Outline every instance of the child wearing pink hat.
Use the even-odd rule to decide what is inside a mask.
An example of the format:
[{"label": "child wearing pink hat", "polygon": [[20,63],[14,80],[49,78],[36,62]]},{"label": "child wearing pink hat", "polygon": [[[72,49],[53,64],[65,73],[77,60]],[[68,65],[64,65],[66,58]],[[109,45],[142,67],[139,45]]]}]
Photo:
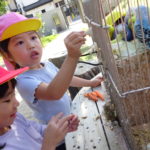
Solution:
[{"label": "child wearing pink hat", "polygon": [[57,115],[52,117],[47,126],[46,125],[42,125],[33,121],[30,121],[23,117],[21,114],[17,113],[17,108],[19,104],[15,96],[15,89],[14,91],[17,81],[13,78],[16,76],[24,72],[25,71],[27,71],[28,67],[27,67],[12,71],[8,71],[0,67],[0,149],[22,150],[55,150],[57,145],[64,137],[67,133],[68,132],[73,131],[77,129],[78,123],[74,124],[74,118],[77,118],[73,115],[69,115],[65,117],[62,116],[62,113],[57,114]]},{"label": "child wearing pink hat", "polygon": [[[66,92],[69,86],[79,87],[88,86],[94,87],[101,84],[101,79],[87,80],[83,79],[73,76],[78,60],[81,55],[80,48],[85,42],[85,38],[86,34],[83,32],[73,32],[66,37],[64,41],[68,52],[68,54],[62,66],[59,71],[51,62],[41,62],[42,50],[42,45],[38,35],[36,31],[40,28],[41,22],[37,19],[29,19],[20,14],[14,13],[11,13],[0,16],[0,41],[1,53],[4,58],[12,64],[15,68],[19,68],[27,66],[30,67],[28,71],[22,74],[17,77],[17,88],[19,92],[23,98],[34,112],[34,116],[43,124],[47,124],[50,118],[60,112],[62,112],[66,115],[70,113],[70,108],[71,100]],[[63,144],[63,148],[59,148],[56,150],[65,150],[65,145]]]}]

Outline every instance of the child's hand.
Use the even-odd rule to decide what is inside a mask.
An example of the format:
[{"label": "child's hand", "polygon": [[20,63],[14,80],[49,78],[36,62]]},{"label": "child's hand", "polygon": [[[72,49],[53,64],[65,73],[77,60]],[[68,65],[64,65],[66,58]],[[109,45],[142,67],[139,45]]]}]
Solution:
[{"label": "child's hand", "polygon": [[96,78],[91,80],[91,85],[89,86],[94,87],[96,87],[102,84],[100,83],[105,80],[102,78],[104,77],[98,77]]},{"label": "child's hand", "polygon": [[82,32],[73,32],[66,37],[64,41],[65,44],[68,51],[68,56],[72,57],[73,58],[78,58],[81,56],[81,52],[80,49],[83,44],[84,44],[86,39],[85,38],[86,35],[85,32],[81,31]]},{"label": "child's hand", "polygon": [[72,117],[69,121],[69,126],[68,124],[69,130],[69,132],[72,132],[77,130],[79,123],[80,122],[77,116],[72,114]]},{"label": "child's hand", "polygon": [[49,122],[44,134],[44,141],[48,142],[49,144],[56,145],[64,139],[64,138],[67,133],[68,131],[69,133],[69,125],[70,119],[71,121],[73,117],[71,116],[73,115],[69,115],[65,117],[63,117],[63,113],[60,113],[55,116],[53,117],[52,118]]}]

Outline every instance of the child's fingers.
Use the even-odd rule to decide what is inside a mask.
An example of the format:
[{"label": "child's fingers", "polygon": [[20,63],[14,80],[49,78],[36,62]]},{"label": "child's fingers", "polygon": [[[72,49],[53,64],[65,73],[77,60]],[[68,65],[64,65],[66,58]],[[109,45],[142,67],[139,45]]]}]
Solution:
[{"label": "child's fingers", "polygon": [[76,131],[78,129],[79,123],[77,124],[69,125],[68,132]]},{"label": "child's fingers", "polygon": [[59,129],[66,133],[67,133],[69,128],[68,125],[69,123],[70,122],[66,121],[62,123],[60,121],[59,125],[60,123],[60,128]]},{"label": "child's fingers", "polygon": [[57,123],[63,116],[64,114],[61,112],[56,115],[52,117],[52,121],[53,120]]},{"label": "child's fingers", "polygon": [[72,40],[72,44],[77,44],[83,42],[85,42],[87,40],[83,37],[79,37],[77,38]]},{"label": "child's fingers", "polygon": [[83,41],[80,43],[76,44],[76,48],[77,47],[81,48],[82,45],[86,43]]},{"label": "child's fingers", "polygon": [[69,128],[77,129],[78,126],[80,121],[79,120],[77,116],[74,116],[69,122],[69,126],[68,124]]},{"label": "child's fingers", "polygon": [[68,35],[65,39],[66,40],[64,41],[71,40],[78,37],[79,35],[79,33],[73,32],[72,33]]},{"label": "child's fingers", "polygon": [[85,31],[80,31],[78,32],[84,36],[86,36],[87,35]]},{"label": "child's fingers", "polygon": [[69,123],[68,127],[71,128],[76,128],[74,129],[78,128],[79,122],[80,121],[76,121],[72,123]]},{"label": "child's fingers", "polygon": [[96,79],[91,80],[91,87],[95,87],[101,85],[101,84],[103,80],[101,79],[96,78]]},{"label": "child's fingers", "polygon": [[72,116],[69,121],[68,128],[69,126],[68,132],[71,132],[77,130],[78,126],[79,126],[79,122],[80,122],[77,116],[76,115],[72,115]]},{"label": "child's fingers", "polygon": [[79,121],[77,117],[78,116],[70,115],[65,118],[61,118],[63,119],[59,120],[58,125],[59,123],[58,127],[59,125],[59,129],[66,133],[69,132],[71,132],[77,130],[77,129],[79,125]]},{"label": "child's fingers", "polygon": [[79,120],[77,116],[76,115],[72,115],[74,116],[70,119],[72,120],[69,120],[70,124],[75,123],[73,122],[78,122]]},{"label": "child's fingers", "polygon": [[[65,38],[70,38],[76,35],[77,34],[79,33],[77,32],[72,32]],[[82,34],[82,33],[81,32],[81,34]]]},{"label": "child's fingers", "polygon": [[103,81],[104,79],[105,78],[98,76],[100,77],[95,78],[100,80]]},{"label": "child's fingers", "polygon": [[72,115],[67,115],[69,116],[66,116],[60,119],[59,119],[58,123],[59,123],[61,127],[61,124],[64,124],[65,122],[69,123],[70,119],[71,121]]},{"label": "child's fingers", "polygon": [[81,48],[82,45],[86,43],[83,41],[82,42],[75,45],[74,47],[77,49]]},{"label": "child's fingers", "polygon": [[68,36],[67,37],[65,40],[67,40],[67,39],[72,41],[72,40],[76,39],[80,37],[85,37],[87,35],[83,32],[73,32]]}]

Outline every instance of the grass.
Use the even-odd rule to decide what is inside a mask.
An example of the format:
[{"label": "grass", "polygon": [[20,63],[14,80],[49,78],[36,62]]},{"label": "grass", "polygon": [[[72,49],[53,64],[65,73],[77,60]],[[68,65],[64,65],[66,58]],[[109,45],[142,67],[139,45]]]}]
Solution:
[{"label": "grass", "polygon": [[46,36],[41,38],[42,43],[44,47],[53,40],[57,38],[59,34],[55,34],[55,35]]},{"label": "grass", "polygon": [[[80,57],[80,60],[83,61],[88,61],[97,59],[97,58],[96,54],[93,54],[89,55]],[[81,48],[81,53],[84,54],[88,53],[91,47],[92,46],[83,45]],[[84,32],[88,31],[88,28],[82,28],[82,31],[86,31]]]},{"label": "grass", "polygon": [[[83,61],[95,60],[97,58],[96,54],[93,54],[89,55],[80,57],[80,60]],[[85,54],[89,52],[89,49],[92,47],[84,45],[85,46],[81,47],[81,50],[82,54]]]}]

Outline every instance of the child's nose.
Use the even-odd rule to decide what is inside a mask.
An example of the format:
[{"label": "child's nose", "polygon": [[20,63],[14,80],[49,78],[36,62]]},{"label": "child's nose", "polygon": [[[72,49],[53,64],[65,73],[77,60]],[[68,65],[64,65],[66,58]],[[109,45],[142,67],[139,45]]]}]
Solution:
[{"label": "child's nose", "polygon": [[27,45],[29,50],[35,49],[34,48],[35,46],[34,42],[30,41],[28,41]]},{"label": "child's nose", "polygon": [[14,107],[18,107],[19,105],[19,103],[17,99],[15,97],[14,102]]}]

